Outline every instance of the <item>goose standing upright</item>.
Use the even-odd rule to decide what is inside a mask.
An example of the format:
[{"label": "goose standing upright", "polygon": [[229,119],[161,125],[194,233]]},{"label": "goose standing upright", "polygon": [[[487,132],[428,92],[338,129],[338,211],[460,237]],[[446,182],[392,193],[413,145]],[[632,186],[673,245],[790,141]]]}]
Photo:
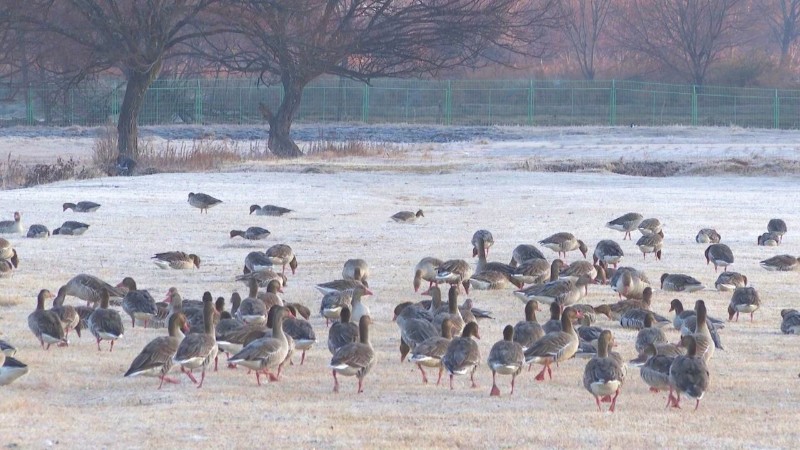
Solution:
[{"label": "goose standing upright", "polygon": [[670,367],[669,373],[670,393],[671,399],[673,388],[677,393],[671,405],[680,409],[680,397],[682,392],[696,400],[695,410],[697,410],[700,402],[709,386],[710,376],[706,363],[703,357],[697,355],[698,350],[695,337],[691,336],[683,336],[681,340],[681,345],[687,349],[687,354],[675,358]]},{"label": "goose standing upright", "polygon": [[363,393],[363,382],[366,376],[374,366],[376,362],[376,357],[369,336],[369,327],[372,322],[370,316],[362,316],[359,322],[359,342],[351,343],[339,348],[333,355],[329,366],[332,370],[332,374],[334,379],[334,385],[333,392],[339,393],[339,385],[337,374],[348,376],[356,376],[358,380],[358,393]]},{"label": "goose standing upright", "polygon": [[707,363],[713,356],[716,346],[707,322],[707,309],[703,300],[697,300],[695,304],[696,320],[696,328],[695,333],[690,335],[694,338],[697,354]]},{"label": "goose standing upright", "polygon": [[578,336],[573,326],[572,321],[577,315],[575,310],[570,307],[566,307],[561,316],[562,331],[546,334],[524,352],[527,364],[535,363],[543,365],[542,369],[535,378],[538,381],[544,381],[545,371],[552,380],[551,364],[562,362],[573,357],[578,350],[579,342]]},{"label": "goose standing upright", "polygon": [[663,244],[663,232],[659,231],[659,233],[647,234],[638,239],[636,243],[637,246],[643,254],[643,259],[646,259],[646,254],[653,253],[657,260],[661,260]]},{"label": "goose standing upright", "polygon": [[183,339],[180,344],[173,359],[175,363],[180,364],[182,372],[186,373],[193,383],[198,383],[190,371],[202,367],[201,380],[197,388],[201,388],[204,381],[206,368],[217,358],[218,350],[214,330],[213,316],[214,312],[213,298],[209,292],[205,292],[203,296],[204,333],[192,333]]},{"label": "goose standing upright", "polygon": [[479,256],[480,252],[478,245],[479,241],[483,241],[485,252],[485,256],[488,256],[489,250],[494,244],[494,239],[492,234],[490,231],[483,229],[479,229],[472,235],[471,243],[473,247],[472,254],[473,257]]},{"label": "goose standing upright", "polygon": [[625,372],[621,363],[615,358],[609,356],[609,347],[613,341],[613,337],[610,330],[605,330],[601,332],[598,340],[597,353],[587,364],[584,371],[583,382],[585,389],[591,393],[594,397],[599,411],[602,411],[600,402],[611,401],[609,412],[614,412],[617,398],[625,378]]},{"label": "goose standing upright", "polygon": [[116,340],[122,338],[124,333],[124,328],[121,317],[117,311],[109,309],[109,293],[104,289],[101,293],[101,298],[100,307],[93,312],[87,319],[89,330],[96,339],[98,351],[100,351],[100,341],[105,340],[110,341],[110,347],[109,352],[113,351],[113,347]]},{"label": "goose standing upright", "polygon": [[[274,306],[272,332],[270,336],[257,339],[249,343],[239,352],[230,358],[228,362],[249,368],[255,372],[258,384],[260,387],[260,374],[267,375],[270,381],[277,381],[283,364],[289,354],[290,348],[283,326],[288,310],[282,306]],[[277,369],[278,375],[271,373],[273,369]]]},{"label": "goose standing upright", "polygon": [[442,359],[442,364],[449,374],[450,380],[450,390],[454,389],[453,382],[454,375],[465,375],[469,372],[472,388],[478,387],[474,379],[474,374],[480,361],[480,350],[477,343],[473,338],[480,339],[477,322],[471,322],[464,327],[461,336],[451,340]]},{"label": "goose standing upright", "polygon": [[8,220],[0,221],[0,234],[19,234],[23,233],[23,226],[21,220],[21,213],[15,211],[13,215],[14,220]]},{"label": "goose standing upright", "polygon": [[188,204],[196,208],[200,209],[201,215],[205,211],[207,215],[209,209],[223,202],[222,201],[209,195],[202,193],[196,193],[190,192],[188,195]]},{"label": "goose standing upright", "polygon": [[511,375],[511,386],[510,395],[513,395],[516,376],[520,373],[524,364],[524,354],[522,346],[518,343],[514,341],[514,327],[508,324],[503,331],[503,340],[496,342],[491,349],[487,360],[487,364],[492,371],[493,383],[489,396],[500,396],[500,391],[496,383],[496,374],[507,375]]},{"label": "goose standing upright", "polygon": [[168,324],[168,336],[157,337],[149,342],[132,362],[124,377],[147,376],[156,377],[160,379],[158,390],[162,388],[164,381],[171,383],[178,383],[178,381],[167,376],[173,366],[173,359],[184,336],[189,330],[186,318],[183,314],[179,313],[170,317]]},{"label": "goose standing upright", "polygon": [[66,339],[62,323],[54,312],[44,309],[46,299],[52,298],[52,294],[46,289],[41,289],[37,296],[37,305],[35,311],[28,316],[28,325],[31,331],[39,341],[43,349],[48,350],[53,343],[59,346],[64,346],[68,345],[68,340]]},{"label": "goose standing upright", "polygon": [[643,219],[642,214],[632,212],[625,214],[607,223],[605,227],[624,232],[623,240],[627,239],[631,239],[631,231],[636,230]]},{"label": "goose standing upright", "polygon": [[423,367],[438,368],[437,387],[440,383],[444,368],[442,360],[452,339],[453,326],[448,318],[441,322],[441,335],[437,336],[432,336],[417,344],[414,348],[409,358],[410,362],[416,363],[421,373],[423,384],[428,384],[427,376]]},{"label": "goose standing upright", "polygon": [[545,334],[541,325],[537,322],[535,312],[538,308],[538,303],[534,300],[529,300],[526,304],[524,309],[525,315],[525,320],[517,323],[514,327],[514,341],[519,343],[522,346],[523,350],[527,350],[533,343]]},{"label": "goose standing upright", "polygon": [[335,354],[338,349],[348,344],[358,342],[359,340],[359,330],[358,325],[350,321],[351,315],[349,307],[343,306],[341,310],[339,322],[334,322],[330,327],[328,333],[328,348],[331,354]]},{"label": "goose standing upright", "polygon": [[135,328],[135,323],[137,319],[142,321],[146,329],[148,322],[152,320],[157,313],[155,301],[148,290],[138,290],[135,280],[131,277],[125,277],[117,286],[118,288],[123,287],[127,289],[127,292],[123,298],[122,303],[123,310],[130,316],[132,323],[132,328]]}]

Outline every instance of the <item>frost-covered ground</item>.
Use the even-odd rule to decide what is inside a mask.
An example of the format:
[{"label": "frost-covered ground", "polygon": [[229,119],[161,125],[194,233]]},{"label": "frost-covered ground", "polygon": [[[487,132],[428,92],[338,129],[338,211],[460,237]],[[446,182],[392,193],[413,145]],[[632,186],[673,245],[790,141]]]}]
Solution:
[{"label": "frost-covered ground", "polygon": [[[21,210],[25,224],[42,223],[53,229],[68,219],[92,224],[86,235],[35,240],[7,235],[20,253],[21,266],[11,279],[0,279],[0,337],[18,345],[18,358],[30,365],[31,373],[13,385],[0,388],[0,441],[11,448],[63,447],[140,448],[279,446],[312,447],[646,447],[795,447],[798,437],[800,350],[796,337],[780,334],[780,309],[800,306],[796,291],[799,273],[773,273],[759,268],[758,261],[779,253],[800,254],[800,185],[796,176],[722,176],[647,178],[601,173],[542,173],[507,169],[525,158],[674,159],[721,158],[798,159],[798,133],[723,129],[539,129],[491,128],[485,136],[474,130],[467,141],[437,143],[431,136],[382,156],[335,160],[306,159],[292,165],[337,167],[334,173],[304,173],[282,170],[286,163],[268,162],[203,174],[170,174],[64,182],[0,193],[0,219]],[[664,410],[665,394],[651,394],[632,367],[614,414],[597,413],[592,397],[581,387],[584,360],[571,360],[554,370],[554,380],[538,384],[527,371],[518,378],[516,394],[508,396],[508,377],[498,378],[504,396],[490,399],[491,374],[485,364],[477,368],[478,389],[469,389],[468,379],[456,378],[456,390],[421,384],[417,367],[398,361],[398,331],[390,316],[395,303],[418,299],[411,286],[413,267],[424,256],[471,259],[469,241],[475,229],[490,229],[496,240],[489,259],[507,262],[516,244],[534,243],[557,231],[572,231],[592,248],[600,239],[617,239],[626,253],[625,263],[644,270],[654,282],[665,272],[690,274],[712,287],[717,274],[703,260],[704,245],[693,242],[697,230],[714,226],[737,256],[733,269],[746,274],[764,301],[752,324],[744,317],[721,332],[726,351],[718,351],[710,363],[711,387],[696,413],[688,401],[682,410]],[[114,283],[129,275],[158,298],[174,285],[188,298],[198,299],[205,290],[229,298],[232,290],[246,291],[235,279],[246,253],[277,243],[292,245],[300,264],[283,297],[318,310],[320,297],[313,285],[340,277],[343,261],[357,256],[370,262],[373,297],[366,299],[375,322],[371,340],[380,358],[361,395],[356,395],[354,379],[343,379],[342,394],[333,395],[324,321],[315,313],[311,319],[319,341],[302,366],[288,367],[282,381],[260,387],[241,369],[210,373],[201,391],[186,380],[158,391],[156,379],[125,379],[121,376],[144,344],[165,331],[129,327],[113,352],[98,352],[91,337],[74,338],[70,347],[42,351],[26,326],[39,288],[55,290],[76,273],[92,273]],[[7,134],[0,138],[0,155],[7,151],[52,161],[56,155],[90,156],[92,136]],[[603,223],[632,210],[665,223],[664,260],[643,259],[635,246]],[[523,319],[523,304],[508,291],[484,291],[471,294],[477,305],[494,311],[496,320],[481,322],[483,360],[505,325]],[[704,297],[714,317],[723,317],[731,294],[708,290],[686,296],[663,292],[655,287],[654,310],[665,315],[675,296],[688,304]],[[197,253],[204,261],[197,271],[163,271],[150,262],[150,255],[171,249]],[[780,248],[757,247],[756,238],[772,217],[782,217],[790,228]],[[228,239],[230,229],[261,225],[273,232],[266,241],[253,243]],[[203,215],[185,202],[189,191],[212,194],[225,202]],[[623,356],[633,358],[635,333],[603,319],[599,324],[613,329]],[[270,203],[297,210],[283,219],[248,215],[248,205]],[[63,201],[92,200],[104,205],[93,215],[61,211]],[[426,216],[413,226],[390,222],[393,212],[423,208]],[[585,302],[595,304],[618,300],[608,286],[591,286]],[[153,130],[152,139],[178,139],[177,132]],[[377,127],[389,132],[416,133],[411,127]],[[415,169],[432,164],[449,168],[433,172]],[[440,129],[440,134],[470,133],[468,129]],[[315,127],[303,127],[312,141]],[[669,329],[668,337],[677,341],[678,333]]]}]

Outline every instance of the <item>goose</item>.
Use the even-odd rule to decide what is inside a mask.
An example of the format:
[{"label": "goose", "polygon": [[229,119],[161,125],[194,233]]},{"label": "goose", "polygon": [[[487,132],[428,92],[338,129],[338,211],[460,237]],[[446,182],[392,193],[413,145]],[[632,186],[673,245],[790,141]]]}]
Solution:
[{"label": "goose", "polygon": [[549,280],[553,280],[557,279],[560,272],[564,265],[564,263],[561,259],[557,259],[550,263],[546,260],[542,258],[534,258],[525,261],[516,266],[514,272],[511,276],[519,282],[530,284],[541,284]]},{"label": "goose", "polygon": [[463,329],[466,324],[466,322],[463,317],[457,303],[458,295],[458,288],[455,286],[451,286],[448,292],[448,297],[447,310],[440,312],[433,317],[433,325],[438,328],[443,320],[449,319],[453,327],[453,335],[459,334]]},{"label": "goose", "polygon": [[[421,343],[430,338],[438,335],[437,326],[428,320],[416,318],[408,318],[397,322],[400,329],[400,362],[405,361],[407,355]],[[446,315],[438,324],[439,328],[444,321],[450,323],[451,328],[455,327]]]},{"label": "goose", "polygon": [[442,375],[444,368],[442,360],[452,339],[452,334],[453,328],[449,319],[445,319],[441,324],[441,335],[437,336],[432,336],[417,344],[409,357],[409,361],[416,364],[421,373],[423,384],[427,384],[428,380],[423,366],[431,368],[438,368],[439,371],[436,386],[440,385]]},{"label": "goose", "polygon": [[631,239],[630,231],[636,230],[643,219],[642,215],[638,213],[630,212],[611,221],[606,223],[606,227],[618,231],[624,232],[623,240],[627,239]]},{"label": "goose", "polygon": [[266,304],[251,292],[251,294],[246,298],[242,300],[240,305],[236,312],[236,318],[247,324],[262,324],[266,322],[269,309]]},{"label": "goose", "polygon": [[77,329],[80,322],[80,317],[75,307],[63,304],[64,298],[54,298],[53,305],[50,310],[56,314],[61,322],[65,333],[65,337],[68,338],[70,330]]},{"label": "goose", "polygon": [[261,206],[254,204],[250,206],[249,214],[253,214],[255,212],[256,215],[269,216],[281,216],[293,212],[293,210],[286,208],[274,205],[265,205]]},{"label": "goose", "polygon": [[607,265],[613,266],[615,269],[625,255],[618,243],[612,240],[601,240],[597,244],[593,254],[593,263],[596,264],[601,261]]},{"label": "goose", "polygon": [[528,348],[537,340],[545,334],[541,325],[537,322],[535,312],[538,308],[538,302],[531,300],[526,303],[524,311],[525,313],[525,320],[517,323],[514,327],[514,341],[520,344],[525,351]]},{"label": "goose", "polygon": [[653,253],[657,260],[661,260],[663,244],[663,232],[652,234],[646,234],[639,238],[636,243],[637,246],[643,254],[643,259],[646,259],[646,254]]},{"label": "goose", "polygon": [[241,237],[247,240],[262,240],[267,238],[271,234],[270,231],[264,228],[256,226],[252,226],[247,228],[246,230],[230,230],[230,238]]},{"label": "goose", "polygon": [[761,302],[758,292],[752,287],[735,288],[728,307],[729,320],[733,320],[734,316],[736,317],[738,323],[739,313],[749,313],[752,321],[754,312],[759,309]]},{"label": "goose", "polygon": [[48,238],[51,234],[50,230],[46,226],[39,224],[34,224],[29,227],[26,237],[31,238]]},{"label": "goose", "polygon": [[7,240],[3,238],[0,238],[0,259],[4,259],[8,260],[15,256],[16,252],[11,243]]},{"label": "goose", "polygon": [[765,246],[774,247],[779,245],[780,240],[778,235],[772,232],[765,232],[757,237],[757,246]]},{"label": "goose", "polygon": [[138,290],[135,280],[131,277],[126,277],[117,285],[118,289],[123,287],[128,290],[122,301],[122,309],[130,316],[132,324],[132,328],[135,328],[135,323],[137,319],[143,322],[143,325],[146,329],[148,322],[154,318],[157,312],[155,301],[148,290]]},{"label": "goose", "polygon": [[697,345],[695,337],[691,336],[683,336],[681,340],[681,345],[687,348],[687,355],[677,356],[670,366],[669,372],[670,394],[671,397],[673,388],[677,393],[671,406],[679,408],[681,392],[697,400],[696,401],[695,411],[699,406],[699,404],[709,386],[710,376],[706,363],[706,360],[697,354],[700,350]]},{"label": "goose", "polygon": [[472,388],[478,387],[474,379],[474,374],[481,359],[479,346],[473,338],[480,339],[480,335],[477,323],[471,322],[462,329],[461,336],[453,338],[448,345],[442,360],[442,364],[449,375],[450,381],[450,389],[454,390],[453,381],[455,375],[465,375],[469,373]]},{"label": "goose", "polygon": [[577,315],[576,311],[570,307],[566,307],[561,316],[562,331],[560,331],[546,334],[524,352],[526,361],[525,362],[529,364],[535,363],[543,365],[542,369],[535,378],[538,381],[544,381],[545,371],[552,380],[551,364],[565,361],[573,357],[578,350],[579,338],[573,326],[572,321]]},{"label": "goose", "polygon": [[661,277],[661,289],[670,292],[688,292],[690,293],[704,289],[705,287],[700,281],[693,277],[683,274],[674,274],[664,273]]},{"label": "goose", "polygon": [[270,281],[277,280],[281,283],[281,287],[287,286],[288,280],[284,274],[277,273],[270,269],[264,269],[256,270],[251,272],[236,276],[234,280],[243,282],[249,285],[250,280],[256,280],[259,287],[267,287]]},{"label": "goose", "polygon": [[201,215],[205,211],[207,215],[209,209],[223,202],[222,201],[209,195],[202,193],[196,193],[190,192],[188,195],[188,204],[196,208],[200,209]]},{"label": "goose", "polygon": [[476,308],[472,299],[467,297],[459,308],[459,309],[466,322],[472,321],[476,321],[479,319],[495,319],[492,316],[492,312],[484,309]]},{"label": "goose", "polygon": [[758,264],[763,268],[770,271],[793,271],[800,268],[800,262],[795,256],[784,254],[772,257],[762,261]]},{"label": "goose", "polygon": [[202,367],[201,380],[197,388],[201,388],[204,381],[206,368],[210,365],[211,361],[216,360],[218,352],[218,347],[215,337],[213,319],[214,307],[210,293],[206,292],[203,297],[204,333],[192,333],[186,336],[181,342],[173,358],[173,362],[181,366],[181,371],[187,374],[187,375],[193,383],[198,383],[190,371]]},{"label": "goose", "polygon": [[243,274],[248,274],[254,272],[265,270],[272,270],[273,266],[271,258],[267,258],[266,253],[259,251],[252,251],[247,254],[244,260]]},{"label": "goose", "polygon": [[[289,355],[290,347],[283,326],[288,310],[281,306],[276,306],[273,319],[271,336],[257,339],[249,343],[239,352],[230,358],[228,362],[249,368],[255,372],[258,386],[260,386],[260,374],[267,375],[270,381],[277,381],[283,364]],[[277,375],[270,372],[275,369],[279,370]]]},{"label": "goose", "polygon": [[28,316],[28,325],[30,330],[39,341],[43,349],[48,350],[53,343],[59,346],[67,346],[69,343],[65,336],[64,330],[61,322],[59,318],[54,312],[44,309],[45,300],[53,298],[51,293],[46,289],[41,289],[37,296],[37,306],[34,312]]},{"label": "goose", "polygon": [[420,209],[415,212],[409,211],[401,211],[394,214],[390,217],[393,221],[400,223],[411,223],[415,222],[418,218],[424,217],[424,212]]},{"label": "goose", "polygon": [[794,309],[782,309],[781,314],[782,320],[780,328],[784,334],[800,334],[800,312]]},{"label": "goose", "polygon": [[613,338],[610,330],[604,330],[600,335],[598,341],[597,353],[585,366],[583,378],[583,384],[586,390],[594,396],[599,411],[602,411],[600,403],[610,401],[609,411],[614,412],[617,399],[625,379],[625,372],[619,361],[609,355],[609,348]]},{"label": "goose", "polygon": [[286,307],[291,313],[284,318],[283,325],[283,329],[286,334],[292,337],[294,343],[293,348],[297,351],[302,351],[300,365],[304,364],[306,351],[311,349],[316,342],[316,336],[312,326],[308,321],[302,319],[298,319],[295,309],[291,306]]},{"label": "goose", "polygon": [[351,315],[349,307],[345,306],[341,309],[340,317],[340,321],[332,324],[329,329],[328,334],[328,348],[331,354],[335,354],[338,349],[350,343],[358,342],[359,338],[359,332],[358,325],[350,321]]},{"label": "goose", "polygon": [[0,352],[0,386],[8,385],[12,383],[29,372],[28,366],[15,358],[4,354]]},{"label": "goose", "polygon": [[719,243],[721,239],[720,235],[715,229],[709,228],[704,228],[699,231],[696,236],[696,243]]},{"label": "goose", "polygon": [[643,236],[655,235],[662,232],[662,224],[659,219],[655,218],[649,218],[642,220],[639,224],[638,229]]},{"label": "goose", "polygon": [[514,327],[507,324],[503,331],[503,339],[497,342],[492,346],[487,360],[487,364],[492,371],[493,383],[489,396],[500,396],[500,391],[496,383],[496,374],[507,375],[511,375],[511,386],[510,395],[513,395],[516,376],[520,373],[524,364],[524,352],[522,346],[518,343],[514,341]]},{"label": "goose", "polygon": [[411,302],[404,302],[399,304],[394,308],[393,321],[397,322],[398,326],[402,326],[403,322],[408,319],[420,319],[432,322],[436,312],[441,306],[441,295],[440,291],[434,292],[432,287],[430,290],[425,292],[438,297],[437,306],[434,306],[432,301],[430,308],[426,308],[421,304],[415,304]]},{"label": "goose", "polygon": [[433,286],[433,284],[437,282],[436,278],[438,274],[438,267],[442,265],[443,261],[434,257],[424,257],[416,264],[414,271],[414,277],[413,281],[414,291],[418,292],[423,280],[429,282],[429,287]]},{"label": "goose", "polygon": [[[675,312],[675,316],[673,320],[673,325],[676,330],[681,330],[684,326],[684,322],[690,318],[696,316],[696,312],[693,310],[685,310],[682,302],[678,299],[673,299],[670,304],[669,312]],[[719,327],[720,328],[724,327],[724,321],[711,317],[707,317],[707,320],[711,322],[712,326],[715,328]],[[694,328],[692,327],[692,333]]]},{"label": "goose", "polygon": [[[706,321],[706,327],[708,328],[714,348],[724,350],[718,330],[723,329],[725,325],[714,322],[707,316]],[[697,319],[696,314],[688,317],[683,321],[680,331],[682,336],[696,333],[697,329]]]},{"label": "goose", "polygon": [[707,264],[714,263],[715,273],[719,267],[723,267],[726,271],[728,266],[734,263],[734,258],[733,253],[727,245],[720,243],[708,245],[705,251],[705,257],[707,261]]},{"label": "goose", "polygon": [[617,292],[620,298],[624,297],[628,299],[642,299],[646,288],[650,287],[650,282],[645,273],[631,267],[620,267],[611,278],[609,282],[613,291]]},{"label": "goose", "polygon": [[480,255],[479,245],[479,241],[483,241],[485,250],[485,256],[488,256],[489,250],[494,244],[494,239],[492,234],[490,231],[483,229],[479,229],[472,235],[471,243],[473,247],[472,256],[475,257]]},{"label": "goose", "polygon": [[[220,320],[215,327],[215,334],[219,343],[219,336],[235,330],[243,328],[246,324],[242,321],[236,318],[235,316],[241,304],[241,296],[235,291],[231,296],[231,311],[223,311],[220,316]],[[224,298],[218,297],[217,302],[221,300],[224,302]]]},{"label": "goose", "polygon": [[512,275],[516,269],[506,264],[496,262],[488,263],[486,258],[487,250],[483,238],[479,238],[477,244],[479,260],[475,271],[469,280],[471,287],[478,290],[494,290],[503,289],[507,287],[510,282],[518,288],[522,288],[523,283],[513,278]]},{"label": "goose", "polygon": [[585,295],[588,285],[593,279],[586,274],[576,280],[572,279],[562,279],[548,282],[542,285],[536,285],[520,290],[514,291],[515,296],[524,302],[531,300],[536,300],[541,303],[549,304],[554,303],[558,304],[561,308],[574,304]]},{"label": "goose", "polygon": [[249,292],[248,290],[248,297],[257,299],[262,301],[266,307],[267,311],[273,306],[277,305],[280,306],[286,306],[282,298],[278,294],[284,293],[279,280],[274,279],[267,284],[265,292],[258,292],[258,286],[254,279],[248,283]]},{"label": "goose", "polygon": [[695,332],[692,334],[684,334],[683,329],[687,327],[686,319],[682,328],[682,336],[693,336],[696,346],[697,354],[706,362],[712,358],[716,345],[712,336],[711,330],[708,325],[707,318],[707,309],[703,300],[697,300],[695,304],[696,319]]},{"label": "goose", "polygon": [[630,299],[622,300],[612,304],[601,304],[594,308],[596,313],[603,314],[612,320],[620,320],[622,315],[626,312],[635,309],[650,310],[652,299],[652,288],[648,287],[642,291],[642,299]]},{"label": "goose", "polygon": [[511,267],[516,267],[526,261],[533,259],[540,259],[544,260],[546,259],[539,249],[532,245],[526,244],[521,244],[514,248],[512,254],[512,258],[509,264]]},{"label": "goose", "polygon": [[0,234],[21,234],[23,231],[23,226],[21,222],[21,215],[18,211],[13,213],[14,220],[8,220],[0,221]]},{"label": "goose", "polygon": [[298,264],[296,257],[291,247],[285,244],[276,244],[266,250],[265,253],[266,257],[272,261],[273,265],[282,265],[282,270],[281,274],[284,274],[286,266],[289,265],[293,275],[295,274]]},{"label": "goose", "polygon": [[559,332],[562,330],[561,319],[561,308],[555,303],[551,303],[549,307],[550,313],[550,319],[542,325],[542,329],[545,335],[546,334],[554,332]]},{"label": "goose", "polygon": [[588,249],[584,242],[576,238],[573,234],[566,232],[560,232],[550,236],[539,242],[543,246],[557,252],[559,257],[563,254],[564,258],[566,258],[566,253],[575,250],[579,250],[585,259]]},{"label": "goose", "polygon": [[266,323],[252,324],[242,324],[242,326],[222,332],[215,332],[215,338],[219,349],[229,355],[238,354],[244,347],[244,346],[257,339],[267,337],[271,335],[271,331],[270,327],[274,322],[271,309]]},{"label": "goose", "polygon": [[473,269],[466,261],[459,259],[454,259],[443,262],[439,267],[438,266],[436,280],[438,282],[445,282],[450,284],[463,286],[466,293],[469,293],[470,283],[469,279],[470,279],[473,273]]},{"label": "goose", "polygon": [[70,203],[68,202],[63,204],[63,211],[70,209],[75,212],[82,213],[89,213],[97,211],[101,205],[97,203],[90,201],[80,201],[76,203]]},{"label": "goose", "polygon": [[597,277],[598,273],[597,267],[594,264],[584,260],[578,260],[563,268],[559,275],[560,278],[569,278],[576,281],[583,276],[588,276],[592,282]]},{"label": "goose", "polygon": [[343,291],[332,291],[328,293],[322,298],[320,306],[320,312],[321,316],[326,318],[326,324],[331,320],[338,320],[343,306],[348,306],[351,310],[351,318],[355,312],[353,309],[353,298],[360,298],[365,295],[372,295],[372,292],[359,283],[356,287]]},{"label": "goose", "polygon": [[369,276],[369,267],[366,261],[362,259],[349,259],[343,264],[342,277],[343,279],[347,279],[361,281],[365,287],[369,287],[367,279]]},{"label": "goose", "polygon": [[71,235],[78,236],[83,234],[89,229],[90,225],[82,222],[74,221],[65,221],[60,227],[53,230],[52,235]]},{"label": "goose", "polygon": [[649,313],[645,315],[644,323],[644,327],[639,330],[635,343],[635,348],[638,354],[643,353],[645,347],[651,344],[663,344],[668,343],[666,336],[662,329],[654,327],[655,323],[655,317],[653,313]]},{"label": "goose", "polygon": [[178,313],[170,317],[168,324],[168,336],[162,336],[151,340],[133,360],[123,377],[130,377],[143,376],[158,377],[160,381],[158,389],[162,388],[164,381],[171,383],[179,383],[174,379],[167,376],[173,366],[173,359],[183,338],[183,334],[189,331],[187,319],[183,314]]},{"label": "goose", "polygon": [[2,339],[0,339],[0,353],[1,353],[7,356],[13,356],[15,355],[17,351],[16,347],[11,344],[8,342]]},{"label": "goose", "polygon": [[726,271],[721,273],[715,282],[715,288],[720,291],[732,291],[738,287],[743,287],[747,285],[747,277],[737,272]]},{"label": "goose", "polygon": [[658,314],[654,313],[648,309],[640,309],[636,308],[624,312],[620,317],[620,324],[622,328],[638,330],[641,330],[646,327],[646,320],[649,315],[653,315],[653,321],[651,326],[662,327],[669,325],[671,321],[665,317]]},{"label": "goose", "polygon": [[98,351],[100,351],[100,341],[105,340],[110,341],[110,347],[109,352],[113,351],[113,347],[116,340],[122,338],[124,334],[124,328],[122,320],[118,312],[114,310],[109,309],[109,296],[107,291],[101,291],[101,298],[100,307],[94,310],[87,320],[88,328],[96,340]]},{"label": "goose", "polygon": [[162,269],[166,269],[170,268],[178,270],[186,269],[199,268],[201,261],[199,257],[194,254],[190,254],[180,251],[169,251],[155,254],[152,258],[157,266]]},{"label": "goose", "polygon": [[776,234],[778,237],[778,241],[782,243],[782,236],[787,232],[787,226],[784,220],[780,219],[771,219],[768,223],[767,228],[768,232]]},{"label": "goose", "polygon": [[376,357],[369,338],[369,327],[373,320],[368,316],[362,316],[359,322],[359,342],[351,343],[339,348],[333,356],[329,365],[332,370],[334,381],[334,386],[333,391],[338,394],[339,386],[337,374],[347,376],[356,376],[358,380],[358,393],[363,393],[363,381],[366,376],[374,366],[376,362]]},{"label": "goose", "polygon": [[0,278],[6,278],[12,275],[14,270],[18,267],[19,261],[16,250],[12,250],[12,255],[10,259],[0,259]]},{"label": "goose", "polygon": [[[685,348],[680,346],[679,344],[665,343],[655,344],[651,345],[655,349],[656,355],[663,355],[671,357],[679,356],[685,354]],[[640,367],[646,363],[649,357],[644,351],[638,355],[635,359],[629,361],[630,364],[635,366]]]},{"label": "goose", "polygon": [[[648,385],[651,392],[657,393],[663,390],[670,390],[669,373],[670,367],[675,359],[679,355],[668,355],[658,353],[657,346],[653,344],[648,344],[643,350],[642,355],[648,359],[640,366],[640,376],[644,382]],[[670,393],[667,405],[673,404],[674,399]]]}]

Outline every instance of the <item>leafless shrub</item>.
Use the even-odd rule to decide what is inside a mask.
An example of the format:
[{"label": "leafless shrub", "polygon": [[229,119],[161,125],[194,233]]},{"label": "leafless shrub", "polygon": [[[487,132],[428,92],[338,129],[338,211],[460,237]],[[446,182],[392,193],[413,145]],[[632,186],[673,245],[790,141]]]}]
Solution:
[{"label": "leafless shrub", "polygon": [[305,154],[310,157],[318,159],[329,159],[347,157],[363,157],[388,156],[398,150],[397,146],[393,144],[368,142],[362,141],[350,141],[342,142],[326,141],[324,140],[311,142],[306,149]]},{"label": "leafless shrub", "polygon": [[16,188],[22,186],[25,180],[25,175],[26,169],[18,159],[12,159],[11,153],[9,153],[5,162],[0,161],[0,186],[3,190]]}]

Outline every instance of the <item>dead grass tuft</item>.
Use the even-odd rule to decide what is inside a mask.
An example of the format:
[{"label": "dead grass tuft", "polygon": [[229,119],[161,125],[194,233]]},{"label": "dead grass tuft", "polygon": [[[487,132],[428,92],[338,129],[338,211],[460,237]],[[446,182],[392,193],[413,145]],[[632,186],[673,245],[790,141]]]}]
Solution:
[{"label": "dead grass tuft", "polygon": [[343,142],[323,141],[310,142],[305,150],[306,156],[321,160],[324,160],[347,157],[371,157],[380,156],[389,157],[398,151],[397,146],[392,144],[360,141],[347,141]]},{"label": "dead grass tuft", "polygon": [[0,162],[0,186],[3,190],[15,188],[23,185],[25,180],[26,170],[25,166],[21,163],[19,159],[12,159],[11,153],[9,153],[5,162]]}]

